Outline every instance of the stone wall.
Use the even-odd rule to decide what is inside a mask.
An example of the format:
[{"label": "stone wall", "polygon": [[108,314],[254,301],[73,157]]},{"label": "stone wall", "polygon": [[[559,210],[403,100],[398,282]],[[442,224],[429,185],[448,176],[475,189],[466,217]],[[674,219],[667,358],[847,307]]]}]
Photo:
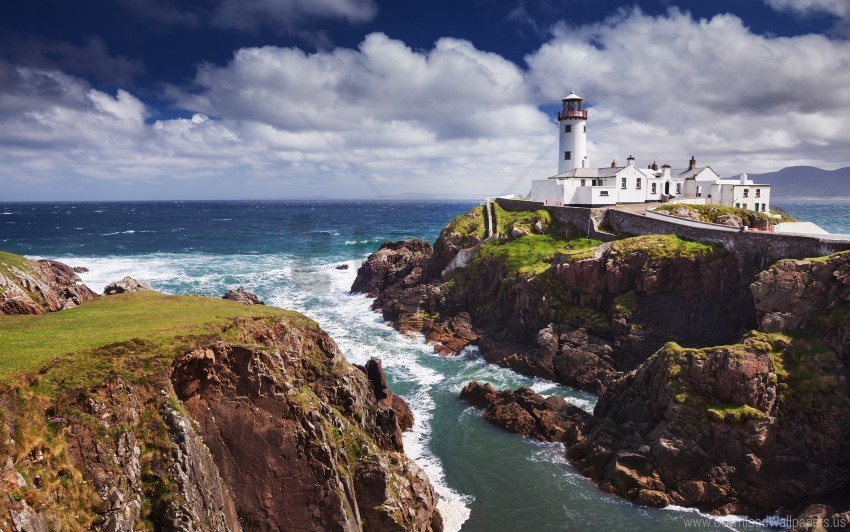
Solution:
[{"label": "stone wall", "polygon": [[615,235],[598,230],[603,224],[618,233],[625,233],[638,236],[652,234],[672,234],[691,240],[721,244],[728,250],[749,258],[759,259],[764,265],[783,258],[807,258],[827,255],[850,249],[850,240],[839,240],[826,237],[755,232],[732,232],[706,227],[695,227],[672,221],[651,218],[638,214],[606,208],[565,207],[547,206],[540,202],[498,198],[496,202],[505,210],[515,211],[544,209],[560,221],[573,224],[581,233],[600,240],[609,241],[616,239]]},{"label": "stone wall", "polygon": [[724,232],[708,228],[692,227],[665,220],[653,219],[640,215],[612,209],[608,211],[605,222],[618,232],[637,235],[656,234],[674,234],[683,238],[705,242],[720,243],[729,250],[744,256],[760,258],[770,261],[786,258],[806,258],[826,255],[841,251],[850,250],[850,240],[837,240],[823,239],[816,236],[791,235],[757,232]]}]

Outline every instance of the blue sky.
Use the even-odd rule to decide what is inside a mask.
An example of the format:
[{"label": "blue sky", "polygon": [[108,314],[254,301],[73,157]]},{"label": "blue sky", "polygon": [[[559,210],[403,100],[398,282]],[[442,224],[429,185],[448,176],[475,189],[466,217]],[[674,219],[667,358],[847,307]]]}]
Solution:
[{"label": "blue sky", "polygon": [[529,179],[553,174],[558,160],[553,109],[570,89],[588,96],[591,112],[588,129],[591,164],[604,166],[633,154],[640,165],[655,161],[681,167],[692,155],[724,174],[769,171],[802,163],[831,169],[850,165],[850,0],[714,0],[621,2],[612,0],[434,1],[385,2],[372,0],[83,0],[76,3],[35,0],[7,5],[0,28],[0,200],[460,197],[527,191]]}]

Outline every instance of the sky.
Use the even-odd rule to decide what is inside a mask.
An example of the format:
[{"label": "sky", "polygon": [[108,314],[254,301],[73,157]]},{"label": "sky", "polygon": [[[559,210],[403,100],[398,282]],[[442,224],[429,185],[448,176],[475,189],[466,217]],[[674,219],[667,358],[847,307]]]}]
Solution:
[{"label": "sky", "polygon": [[0,201],[56,200],[481,198],[490,195],[529,192],[530,180],[555,174],[558,160],[556,109],[572,89],[586,98],[590,116],[587,125],[591,166],[605,166],[633,155],[641,167],[653,162],[684,167],[692,155],[725,176],[773,171],[789,166],[808,165],[829,169],[850,166],[850,0],[404,0],[82,0],[7,2],[0,23]]}]

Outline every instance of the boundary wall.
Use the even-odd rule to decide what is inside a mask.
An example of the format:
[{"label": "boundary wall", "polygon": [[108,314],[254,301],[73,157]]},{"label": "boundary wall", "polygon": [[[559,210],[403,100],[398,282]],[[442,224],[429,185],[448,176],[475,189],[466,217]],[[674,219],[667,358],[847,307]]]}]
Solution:
[{"label": "boundary wall", "polygon": [[573,224],[582,233],[606,242],[616,239],[616,235],[598,230],[601,224],[605,224],[616,232],[639,236],[653,234],[673,234],[686,239],[723,245],[729,251],[767,263],[786,258],[800,259],[823,256],[838,252],[850,250],[850,238],[839,235],[800,235],[751,231],[743,232],[739,229],[712,224],[675,219],[658,215],[652,217],[610,208],[597,208],[548,206],[540,202],[498,198],[496,202],[504,209],[512,211],[535,210],[541,209],[549,212],[560,221]]}]

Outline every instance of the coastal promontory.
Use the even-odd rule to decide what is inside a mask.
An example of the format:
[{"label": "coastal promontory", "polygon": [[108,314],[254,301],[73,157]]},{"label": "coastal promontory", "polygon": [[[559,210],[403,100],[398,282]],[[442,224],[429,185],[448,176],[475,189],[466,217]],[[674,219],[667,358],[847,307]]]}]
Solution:
[{"label": "coastal promontory", "polygon": [[[388,390],[378,360],[359,368],[347,362],[334,341],[313,321],[297,313],[261,305],[249,306],[216,298],[164,295],[151,289],[82,301],[57,313],[23,312],[0,319],[0,529],[21,531],[154,529],[194,531],[278,530],[442,530],[434,489],[424,472],[403,453],[401,432],[410,427],[412,417],[406,403]],[[32,274],[29,293],[47,294],[48,279]],[[19,272],[33,264],[14,255]],[[74,280],[76,294],[93,294]]]},{"label": "coastal promontory", "polygon": [[485,419],[508,430],[534,438],[564,443],[571,462],[602,489],[650,506],[691,506],[714,514],[843,516],[850,504],[845,494],[850,484],[850,409],[846,362],[850,352],[850,251],[816,258],[771,261],[715,243],[690,240],[671,235],[631,236],[600,227],[606,241],[591,239],[545,210],[509,210],[478,207],[448,223],[433,246],[421,241],[388,242],[365,262],[352,289],[368,292],[388,323],[404,332],[422,333],[440,354],[450,356],[473,344],[492,363],[595,393],[600,397],[592,414],[555,397],[544,398],[530,389],[498,390],[486,383],[470,382],[460,397],[483,410]]}]

